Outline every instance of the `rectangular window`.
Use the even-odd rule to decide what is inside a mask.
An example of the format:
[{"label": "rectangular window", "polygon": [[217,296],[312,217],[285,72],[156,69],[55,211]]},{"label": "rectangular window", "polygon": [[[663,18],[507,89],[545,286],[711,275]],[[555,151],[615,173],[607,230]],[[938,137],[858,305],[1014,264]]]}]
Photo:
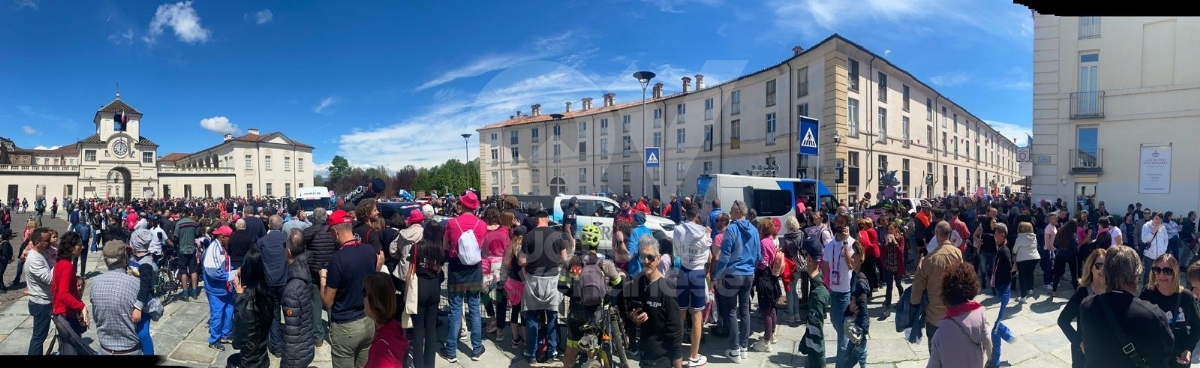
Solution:
[{"label": "rectangular window", "polygon": [[601,175],[600,180],[604,182],[608,182],[608,166],[602,166],[600,167],[601,171]]},{"label": "rectangular window", "polygon": [[709,152],[713,151],[713,130],[714,128],[712,124],[704,125],[704,151]]},{"label": "rectangular window", "polygon": [[519,148],[517,147],[511,147],[510,149],[511,163],[515,164],[519,163]]},{"label": "rectangular window", "polygon": [[878,107],[878,141],[881,143],[887,143],[887,110],[882,107]]},{"label": "rectangular window", "polygon": [[490,136],[489,144],[492,146],[497,146],[498,144],[497,142],[498,138],[498,134],[496,133],[491,133]]},{"label": "rectangular window", "polygon": [[534,184],[540,184],[541,182],[540,173],[540,169],[534,168],[532,169],[531,170],[531,183]]},{"label": "rectangular window", "polygon": [[797,79],[798,83],[797,88],[797,97],[803,97],[807,96],[809,92],[808,71],[808,67],[803,67],[798,70],[797,75]]},{"label": "rectangular window", "polygon": [[95,162],[97,159],[97,151],[95,150],[86,150],[85,153],[85,161],[90,162]]},{"label": "rectangular window", "polygon": [[1091,127],[1080,127],[1077,131],[1077,141],[1076,148],[1079,152],[1077,156],[1078,158],[1080,167],[1094,167],[1098,156],[1098,128],[1093,126]]},{"label": "rectangular window", "polygon": [[878,101],[887,103],[887,96],[888,92],[887,83],[887,75],[882,72],[878,72],[878,87],[877,91],[878,95]]},{"label": "rectangular window", "polygon": [[859,104],[857,99],[850,98],[848,99],[847,110],[848,134],[851,137],[856,137],[858,134],[859,112]]},{"label": "rectangular window", "polygon": [[679,180],[683,180],[686,175],[686,167],[684,163],[682,162],[677,162],[676,173],[676,178]]},{"label": "rectangular window", "polygon": [[705,115],[704,120],[713,120],[714,103],[714,98],[709,98],[705,100]]},{"label": "rectangular window", "polygon": [[609,125],[608,120],[607,118],[603,118],[601,119],[600,120],[600,133],[599,133],[601,136],[608,135]]},{"label": "rectangular window", "polygon": [[580,168],[579,171],[579,183],[586,183],[587,181],[587,168]]},{"label": "rectangular window", "polygon": [[561,144],[554,144],[553,147],[553,151],[552,153],[554,162],[560,162],[562,153]]},{"label": "rectangular window", "polygon": [[248,170],[253,170],[253,164],[252,155],[245,155],[245,169]]},{"label": "rectangular window", "polygon": [[284,157],[284,170],[287,171],[291,171],[291,158],[289,157]]},{"label": "rectangular window", "polygon": [[654,132],[653,135],[653,147],[662,147],[663,139],[663,133],[661,132]]},{"label": "rectangular window", "polygon": [[291,197],[291,183],[285,183],[285,196],[290,197]]},{"label": "rectangular window", "polygon": [[629,133],[631,130],[631,121],[627,119],[626,119],[622,121],[622,133]]},{"label": "rectangular window", "polygon": [[809,108],[808,103],[802,103],[797,106],[798,111],[797,109],[798,116],[805,117],[809,117]]},{"label": "rectangular window", "polygon": [[536,163],[540,162],[540,146],[536,145],[535,145],[531,147],[531,150],[529,159],[531,163]]},{"label": "rectangular window", "polygon": [[952,119],[953,125],[953,131],[954,133],[958,133],[959,125],[957,121],[957,114],[955,113],[951,116],[953,116],[953,121]]},{"label": "rectangular window", "polygon": [[304,170],[304,159],[302,158],[297,158],[297,171],[303,172]]},{"label": "rectangular window", "polygon": [[519,142],[519,132],[514,130],[515,131],[510,131],[510,145],[517,145]]},{"label": "rectangular window", "polygon": [[776,105],[776,80],[768,80],[765,87],[766,89],[766,106],[768,107]]},{"label": "rectangular window", "polygon": [[491,181],[495,183],[495,182],[499,182],[499,172],[494,171],[492,172],[491,173]]},{"label": "rectangular window", "polygon": [[[663,123],[663,110],[660,108],[655,108],[653,111],[653,126],[656,128],[661,128]],[[628,120],[630,115],[624,115],[624,119]]]},{"label": "rectangular window", "polygon": [[1100,17],[1096,16],[1091,17],[1079,17],[1079,39],[1100,37]]},{"label": "rectangular window", "polygon": [[560,140],[561,134],[561,127],[558,123],[553,126],[552,136],[553,134],[553,140],[556,141]]},{"label": "rectangular window", "polygon": [[902,103],[902,107],[903,111],[908,112],[910,111],[910,87],[907,85],[902,85],[902,96],[903,100]]},{"label": "rectangular window", "polygon": [[602,138],[600,141],[600,158],[603,159],[608,159],[608,138]]},{"label": "rectangular window", "polygon": [[740,120],[731,120],[730,139],[730,147],[735,150],[740,149],[741,133],[741,127]]},{"label": "rectangular window", "polygon": [[703,174],[708,175],[712,173],[713,166],[713,162],[711,161],[707,161],[703,162]]},{"label": "rectangular window", "polygon": [[904,116],[902,119],[902,138],[904,147],[908,147],[911,143],[910,128],[910,120],[908,116]]},{"label": "rectangular window", "polygon": [[677,129],[677,148],[678,152],[684,152],[686,145],[686,129],[682,128]]},{"label": "rectangular window", "polygon": [[741,95],[740,90],[735,90],[731,92],[730,103],[730,114],[735,115],[740,114],[740,109]]},{"label": "rectangular window", "polygon": [[272,161],[270,155],[268,155],[264,157],[264,167],[266,171],[270,171],[272,170],[271,165]]},{"label": "rectangular window", "polygon": [[579,122],[578,124],[578,128],[579,138],[587,138],[587,123],[585,122]]},{"label": "rectangular window", "polygon": [[681,104],[677,104],[677,114],[676,121],[677,119],[677,124],[685,124],[686,106],[684,103],[679,103]]},{"label": "rectangular window", "polygon": [[766,137],[766,145],[773,145],[775,144],[777,128],[776,123],[776,113],[770,113],[766,115],[765,119]]},{"label": "rectangular window", "polygon": [[578,156],[580,161],[586,161],[587,158],[586,141],[580,141],[582,142],[578,142]]},{"label": "rectangular window", "polygon": [[934,108],[933,105],[932,99],[928,98],[926,99],[927,121],[933,121]]},{"label": "rectangular window", "polygon": [[247,198],[252,198],[253,196],[253,184],[246,184],[246,194]]},{"label": "rectangular window", "polygon": [[272,196],[273,194],[273,184],[271,183],[266,183],[265,185],[266,195],[268,196]]},{"label": "rectangular window", "polygon": [[155,158],[153,152],[143,152],[142,162],[145,163],[153,163]]},{"label": "rectangular window", "polygon": [[623,137],[622,147],[622,151],[623,157],[630,157],[632,149],[632,145],[631,138],[628,134]]},{"label": "rectangular window", "polygon": [[491,161],[492,159],[493,163],[494,165],[498,159],[499,161],[498,154],[498,149],[494,148],[493,147],[490,151]]},{"label": "rectangular window", "polygon": [[[631,169],[630,165],[623,165],[622,168],[622,180],[625,181],[630,181],[631,179]],[[628,189],[626,189],[625,192],[628,192]]]},{"label": "rectangular window", "polygon": [[514,169],[510,171],[510,184],[518,184],[519,182],[519,171]]},{"label": "rectangular window", "polygon": [[848,59],[847,65],[848,73],[848,87],[847,85],[849,91],[858,92],[859,90],[859,62],[853,59]]},{"label": "rectangular window", "polygon": [[540,142],[540,133],[539,128],[535,128],[537,127],[531,129],[531,142],[536,143]]}]

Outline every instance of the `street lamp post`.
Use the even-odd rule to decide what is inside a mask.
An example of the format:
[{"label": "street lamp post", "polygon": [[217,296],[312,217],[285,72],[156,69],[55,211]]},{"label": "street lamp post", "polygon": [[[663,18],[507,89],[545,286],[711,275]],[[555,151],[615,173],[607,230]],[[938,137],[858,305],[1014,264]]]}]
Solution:
[{"label": "street lamp post", "polygon": [[[633,77],[638,80],[642,88],[643,93],[642,98],[642,124],[643,128],[642,137],[643,149],[645,152],[646,144],[646,119],[645,115],[646,97],[646,89],[650,82],[656,75],[655,73],[647,71],[639,71],[634,73],[633,72]],[[646,177],[648,174],[648,167],[646,166],[645,157],[643,157],[643,167],[642,184],[643,190],[642,195],[645,195],[648,190],[646,184]],[[660,163],[661,161],[661,149],[660,151]],[[646,154],[643,151],[643,156]]]},{"label": "street lamp post", "polygon": [[470,170],[469,155],[469,138],[473,135],[470,133],[464,133],[460,135],[464,138],[464,151],[466,159],[467,177],[467,189],[471,189],[473,175]]}]

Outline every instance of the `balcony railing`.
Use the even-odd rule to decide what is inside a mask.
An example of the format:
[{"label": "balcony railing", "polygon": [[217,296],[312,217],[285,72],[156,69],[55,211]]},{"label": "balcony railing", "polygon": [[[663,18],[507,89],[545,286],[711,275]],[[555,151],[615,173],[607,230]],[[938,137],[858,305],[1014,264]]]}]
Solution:
[{"label": "balcony railing", "polygon": [[194,173],[200,174],[201,173],[233,173],[236,169],[228,167],[181,167],[161,166],[157,169],[159,173],[179,173],[183,174]]},{"label": "balcony railing", "polygon": [[79,166],[75,165],[0,165],[0,172],[79,172]]},{"label": "balcony railing", "polygon": [[1072,174],[1100,174],[1104,171],[1102,170],[1103,160],[1103,149],[1088,150],[1072,149],[1070,152],[1071,163],[1070,168]]},{"label": "balcony railing", "polygon": [[1071,112],[1070,119],[1087,119],[1104,118],[1104,109],[1105,91],[1091,91],[1089,92],[1081,92],[1071,93]]}]

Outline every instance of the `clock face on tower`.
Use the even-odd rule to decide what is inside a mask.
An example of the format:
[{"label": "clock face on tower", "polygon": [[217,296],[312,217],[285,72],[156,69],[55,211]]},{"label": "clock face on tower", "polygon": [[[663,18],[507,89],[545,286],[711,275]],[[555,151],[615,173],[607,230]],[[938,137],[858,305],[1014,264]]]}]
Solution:
[{"label": "clock face on tower", "polygon": [[125,157],[129,152],[129,148],[128,143],[124,140],[119,140],[114,143],[112,148],[114,154],[118,157]]}]

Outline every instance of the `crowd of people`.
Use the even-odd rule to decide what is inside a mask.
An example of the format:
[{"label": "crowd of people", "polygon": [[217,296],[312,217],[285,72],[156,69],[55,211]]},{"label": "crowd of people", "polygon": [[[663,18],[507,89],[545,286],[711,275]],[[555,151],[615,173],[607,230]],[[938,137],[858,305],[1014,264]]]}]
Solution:
[{"label": "crowd of people", "polygon": [[[0,265],[19,260],[17,281],[27,290],[35,329],[28,354],[41,354],[52,320],[79,332],[95,327],[99,354],[155,354],[149,326],[164,311],[153,278],[160,266],[183,269],[176,298],[205,298],[210,308],[208,345],[215,350],[236,349],[230,363],[250,367],[267,367],[273,354],[284,367],[306,367],[315,359],[315,348],[329,342],[333,367],[434,367],[437,357],[457,363],[461,338],[468,359],[485,358],[484,338],[509,343],[528,362],[560,362],[570,368],[581,359],[579,340],[599,310],[615,305],[627,335],[621,345],[643,366],[700,367],[709,361],[699,350],[706,335],[725,339],[721,358],[734,362],[777,349],[779,325],[801,324],[806,332],[797,349],[812,366],[866,366],[871,323],[893,318],[911,343],[927,339],[930,367],[994,367],[1002,364],[1001,346],[1016,336],[1003,322],[1008,303],[1058,298],[1060,280],[1067,274],[1074,290],[1058,318],[1077,367],[1189,366],[1200,335],[1200,312],[1191,286],[1200,287],[1195,212],[1182,220],[1133,204],[1122,218],[1111,215],[1103,202],[1033,202],[1023,195],[988,197],[949,196],[925,201],[914,211],[895,206],[878,218],[856,215],[843,206],[828,214],[809,204],[794,216],[760,217],[740,199],[723,208],[718,198],[703,204],[682,196],[665,203],[624,198],[610,234],[593,224],[577,225],[578,205],[567,200],[560,227],[545,209],[522,209],[514,195],[482,203],[473,191],[454,198],[454,216],[439,222],[432,206],[382,219],[374,198],[313,210],[311,216],[282,202],[246,200],[139,201],[127,204],[114,200],[66,201],[70,228],[61,233],[30,219],[15,253],[0,243]],[[668,214],[677,225],[665,233],[647,228],[646,216]],[[108,273],[87,274],[84,261],[88,252],[100,251]],[[993,324],[976,296],[991,294],[1000,304]],[[5,210],[1,241],[12,241],[11,210]],[[823,325],[832,323],[836,346],[826,348]],[[611,243],[611,251],[600,252],[601,243]],[[82,296],[86,277],[92,293]],[[750,328],[757,319],[763,331]]]}]

